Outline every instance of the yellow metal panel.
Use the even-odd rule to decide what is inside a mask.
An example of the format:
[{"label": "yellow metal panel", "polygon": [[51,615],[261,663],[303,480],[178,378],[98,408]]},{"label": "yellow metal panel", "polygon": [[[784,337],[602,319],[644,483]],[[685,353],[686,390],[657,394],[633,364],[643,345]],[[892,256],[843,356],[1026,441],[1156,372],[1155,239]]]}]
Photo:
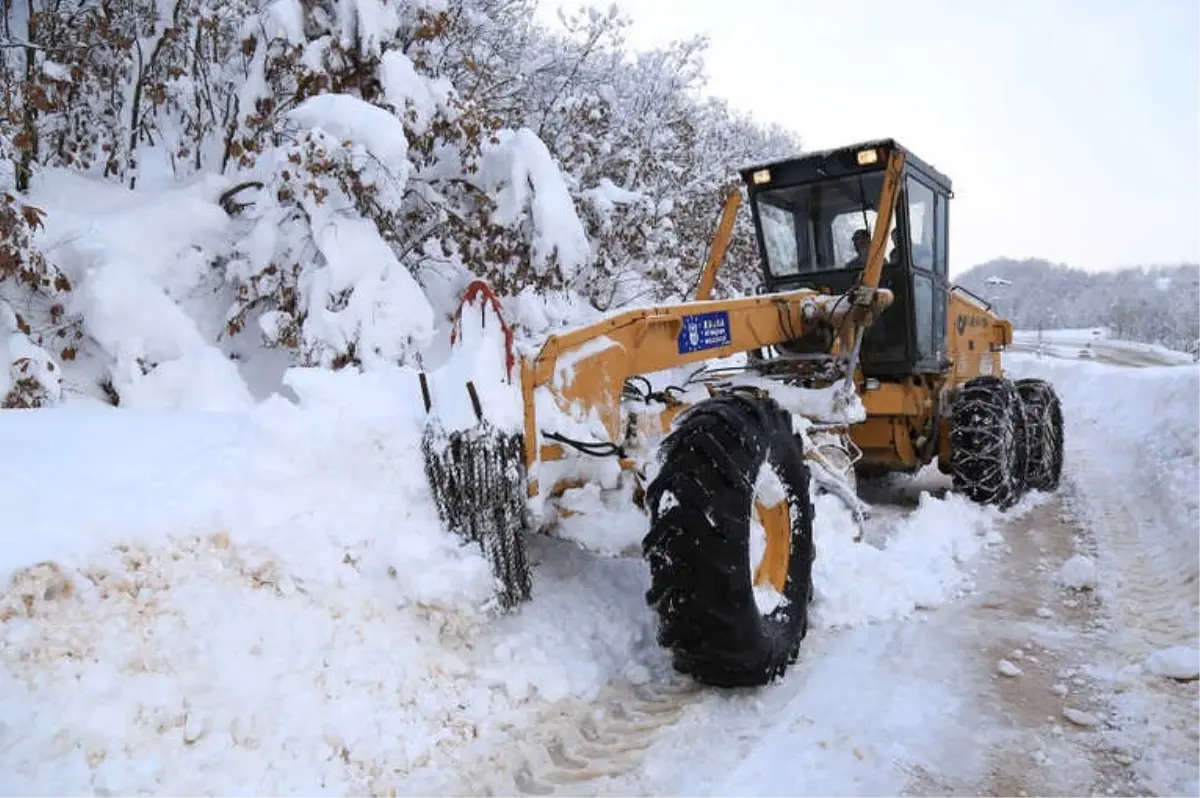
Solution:
[{"label": "yellow metal panel", "polygon": [[[728,345],[684,353],[679,352],[678,339],[685,315],[701,311],[693,305],[664,306],[622,313],[567,334],[549,338],[525,375],[532,378],[522,383],[526,398],[528,430],[533,390],[549,384],[561,408],[569,412],[572,405],[598,411],[612,442],[621,439],[619,401],[624,382],[630,375],[650,373],[690,363],[718,358],[788,340],[801,331],[800,302],[816,294],[807,289],[769,297],[748,297],[705,303],[702,312],[728,312]],[[562,378],[555,379],[563,359],[568,360],[569,369],[562,369]],[[590,345],[595,351],[579,354],[584,345]]]},{"label": "yellow metal panel", "polygon": [[766,546],[762,559],[757,568],[754,578],[754,585],[770,584],[777,592],[782,594],[785,588],[790,564],[791,529],[790,504],[785,500],[767,508],[761,502],[755,501],[756,512],[766,534]]},{"label": "yellow metal panel", "polygon": [[949,472],[951,450],[950,445],[950,426],[949,419],[944,418],[940,420],[938,427],[938,444],[937,451],[939,470],[944,473]]},{"label": "yellow metal panel", "polygon": [[857,446],[865,451],[869,450],[890,451],[894,450],[893,435],[890,418],[883,416],[870,416],[864,421],[851,428],[852,439]]},{"label": "yellow metal panel", "polygon": [[870,416],[863,422],[850,428],[852,441],[863,451],[863,462],[895,467],[912,468],[919,465],[918,458],[909,429],[908,419],[904,417]]},{"label": "yellow metal panel", "polygon": [[918,415],[922,409],[922,402],[927,398],[928,392],[907,383],[896,383],[888,382],[881,384],[879,388],[861,392],[861,398],[864,408],[869,416]]},{"label": "yellow metal panel", "polygon": [[956,292],[951,292],[947,316],[948,351],[953,363],[950,383],[958,386],[979,374],[999,374],[1001,367],[1000,350],[1010,344],[1012,339],[1012,328],[1011,324]]}]

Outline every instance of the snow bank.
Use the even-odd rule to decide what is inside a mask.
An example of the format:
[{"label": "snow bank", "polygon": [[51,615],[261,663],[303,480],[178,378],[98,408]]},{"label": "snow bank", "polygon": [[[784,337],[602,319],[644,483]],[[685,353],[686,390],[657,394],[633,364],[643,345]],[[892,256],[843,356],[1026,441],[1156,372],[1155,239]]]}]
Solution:
[{"label": "snow bank", "polygon": [[513,431],[523,431],[524,409],[520,385],[519,363],[514,348],[511,369],[508,359],[510,353],[502,325],[492,305],[480,295],[463,307],[455,329],[455,340],[449,351],[449,355],[428,378],[431,394],[431,408],[439,423],[447,430],[460,429],[476,424],[477,420],[467,387],[468,381],[475,386],[484,417],[491,425]]},{"label": "snow bank", "polygon": [[242,792],[250,786],[275,794],[318,789],[363,795],[446,746],[466,744],[500,716],[499,699],[462,664],[493,583],[480,551],[441,531],[420,467],[420,422],[414,373],[399,369],[362,374],[311,369],[288,372],[297,405],[277,397],[250,411],[231,413],[160,413],[102,408],[0,414],[0,434],[23,457],[7,459],[0,482],[0,582],[9,588],[0,598],[5,644],[0,653],[0,764],[7,792]]},{"label": "snow bank", "polygon": [[397,368],[365,373],[294,369],[285,378],[298,403],[276,397],[249,411],[209,413],[82,408],[0,415],[0,435],[23,456],[9,459],[0,478],[0,629],[0,765],[6,792],[301,793],[437,793],[455,776],[455,753],[507,735],[531,705],[597,691],[625,669],[662,660],[643,599],[645,570],[638,560],[595,561],[576,549],[549,558],[534,544],[539,570],[534,602],[518,615],[489,621],[480,611],[492,594],[491,574],[478,550],[441,531],[424,480],[418,448],[423,419],[415,372]]},{"label": "snow bank", "polygon": [[[156,413],[103,409],[64,409],[42,414],[0,414],[0,429],[27,457],[6,466],[5,489],[0,496],[0,581],[17,569],[45,559],[76,568],[110,546],[130,541],[147,546],[166,546],[172,536],[227,532],[232,543],[257,546],[273,552],[298,578],[332,584],[345,577],[342,560],[348,553],[360,560],[359,570],[392,584],[385,592],[400,600],[463,603],[485,598],[491,582],[483,558],[441,531],[419,467],[420,418],[416,415],[417,401],[397,402],[397,396],[418,397],[415,374],[401,369],[365,375],[312,369],[290,371],[286,382],[300,399],[296,405],[278,396],[252,411],[240,413]],[[62,492],[79,496],[69,503],[54,500]]]},{"label": "snow bank", "polygon": [[1045,496],[1029,494],[1005,513],[973,503],[957,493],[947,493],[942,499],[922,491],[915,510],[890,524],[882,546],[853,541],[859,531],[842,501],[829,493],[816,497],[814,584],[818,598],[813,609],[813,625],[823,628],[851,627],[878,621],[910,617],[917,610],[938,608],[972,588],[971,576],[980,563],[979,556],[990,546],[1003,541],[995,528],[1045,500]]}]

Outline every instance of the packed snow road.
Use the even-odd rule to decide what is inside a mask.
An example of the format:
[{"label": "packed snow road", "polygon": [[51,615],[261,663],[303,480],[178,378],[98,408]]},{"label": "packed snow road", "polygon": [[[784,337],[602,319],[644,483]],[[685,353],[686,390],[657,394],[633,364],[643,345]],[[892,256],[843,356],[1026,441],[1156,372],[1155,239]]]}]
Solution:
[{"label": "packed snow road", "polygon": [[[1108,736],[1138,753],[1131,769],[1140,788],[1158,794],[1196,794],[1200,789],[1200,763],[1198,759],[1200,692],[1196,679],[1200,666],[1200,489],[1198,417],[1200,413],[1200,370],[1195,365],[1116,368],[1098,364],[1020,357],[1012,359],[1017,369],[1046,376],[1059,387],[1068,415],[1068,478],[1063,497],[1074,523],[1083,531],[1076,548],[1096,561],[1097,626],[1104,633],[1087,671],[1106,690],[1113,731]],[[1061,575],[1068,582],[1081,574],[1068,572]]]},{"label": "packed snow road", "polygon": [[1088,360],[1112,365],[1136,367],[1149,367],[1192,364],[1196,358],[1185,353],[1154,345],[1114,338],[1103,328],[1075,329],[1015,332],[1011,350],[1015,352],[1034,354],[1042,358],[1052,358],[1072,360]]},{"label": "packed snow road", "polygon": [[92,408],[0,414],[0,431],[11,450],[0,492],[0,728],[0,793],[539,794],[1197,794],[1197,451],[1200,373],[1195,366],[1134,369],[1017,354],[1007,360],[1016,374],[1050,376],[1064,397],[1068,472],[1056,496],[1033,495],[1005,514],[967,504],[936,471],[863,486],[878,510],[863,544],[836,498],[820,496],[814,623],[798,663],[783,681],[760,691],[701,690],[671,672],[642,596],[648,579],[640,559],[593,556],[562,540],[534,539],[535,598],[518,613],[497,619],[487,613],[488,579],[483,558],[440,533],[418,467],[417,422],[393,401],[410,375],[309,374],[293,383],[300,404],[279,400],[247,414],[139,413]]}]

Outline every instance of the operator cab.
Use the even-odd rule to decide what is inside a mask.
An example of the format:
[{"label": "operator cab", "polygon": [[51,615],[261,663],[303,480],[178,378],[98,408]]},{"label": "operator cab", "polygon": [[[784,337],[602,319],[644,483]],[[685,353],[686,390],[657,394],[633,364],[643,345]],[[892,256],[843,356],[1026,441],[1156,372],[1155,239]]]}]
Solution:
[{"label": "operator cab", "polygon": [[948,299],[947,236],[948,201],[952,194],[950,180],[889,138],[741,169],[747,188],[764,269],[765,287],[769,293],[810,287],[833,295],[847,291],[862,277],[870,238],[874,230],[887,161],[894,150],[903,150],[906,158],[879,286],[894,292],[894,301],[868,329],[862,344],[861,365],[865,376],[881,378],[919,373],[943,372],[948,366],[945,316]]}]

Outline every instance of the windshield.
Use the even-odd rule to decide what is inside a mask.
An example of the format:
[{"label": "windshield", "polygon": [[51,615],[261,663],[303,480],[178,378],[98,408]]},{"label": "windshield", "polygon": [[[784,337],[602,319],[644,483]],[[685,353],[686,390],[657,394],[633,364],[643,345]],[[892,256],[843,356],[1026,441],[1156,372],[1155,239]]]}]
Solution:
[{"label": "windshield", "polygon": [[[799,186],[765,190],[755,196],[770,273],[777,277],[847,268],[863,268],[877,216],[876,212],[883,181],[882,172]],[[886,254],[890,258],[894,246],[893,237],[889,237]]]}]

